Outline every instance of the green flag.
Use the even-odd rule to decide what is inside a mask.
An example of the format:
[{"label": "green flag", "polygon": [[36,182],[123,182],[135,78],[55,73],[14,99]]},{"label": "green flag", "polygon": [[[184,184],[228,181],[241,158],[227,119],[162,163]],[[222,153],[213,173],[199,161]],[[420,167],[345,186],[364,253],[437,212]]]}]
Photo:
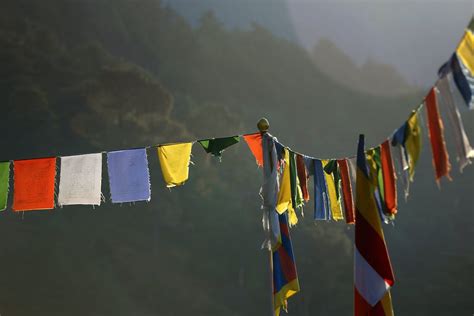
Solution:
[{"label": "green flag", "polygon": [[234,137],[218,138],[210,139],[206,140],[202,140],[198,141],[205,151],[217,157],[221,157],[223,151],[227,148],[239,142],[241,137],[237,136],[232,136]]},{"label": "green flag", "polygon": [[0,211],[6,210],[7,204],[9,185],[10,165],[10,162],[1,162],[0,165]]}]

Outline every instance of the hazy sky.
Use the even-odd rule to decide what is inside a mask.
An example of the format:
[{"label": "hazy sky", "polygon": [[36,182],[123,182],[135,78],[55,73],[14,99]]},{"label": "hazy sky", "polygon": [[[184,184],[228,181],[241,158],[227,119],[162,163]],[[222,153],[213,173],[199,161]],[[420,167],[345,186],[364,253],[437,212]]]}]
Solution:
[{"label": "hazy sky", "polygon": [[408,1],[384,0],[370,1],[350,0],[287,0],[288,8],[295,30],[301,41],[306,47],[310,48],[322,37],[328,37],[333,41],[357,62],[361,63],[370,58],[394,65],[409,81],[422,85],[430,85],[435,79],[437,68],[449,57],[461,36],[474,11],[474,0],[414,0]]},{"label": "hazy sky", "polygon": [[325,37],[330,39],[356,62],[360,64],[371,58],[377,61],[393,65],[410,82],[422,86],[430,86],[436,78],[438,67],[448,59],[461,36],[474,11],[474,0],[162,0],[168,5],[174,8],[194,25],[198,24],[199,18],[206,10],[213,10],[217,16],[227,27],[236,28],[248,27],[255,20],[278,35],[298,41],[301,45],[311,49],[320,38]]}]

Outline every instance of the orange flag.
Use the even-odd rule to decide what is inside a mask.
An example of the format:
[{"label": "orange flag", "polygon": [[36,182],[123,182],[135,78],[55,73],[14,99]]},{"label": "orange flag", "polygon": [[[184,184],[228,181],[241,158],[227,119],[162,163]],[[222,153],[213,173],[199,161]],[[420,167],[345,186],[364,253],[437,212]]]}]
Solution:
[{"label": "orange flag", "polygon": [[43,159],[21,160],[14,161],[14,190],[13,211],[19,211],[39,210],[54,209],[55,178],[56,174],[56,158],[41,158]]},{"label": "orange flag", "polygon": [[444,176],[451,180],[449,173],[451,169],[451,165],[449,161],[449,156],[446,147],[444,135],[444,128],[442,120],[439,113],[436,94],[433,87],[425,99],[425,102],[428,120],[429,134],[433,157],[433,164],[436,175],[436,180],[439,185],[439,180]]},{"label": "orange flag", "polygon": [[262,134],[260,133],[256,133],[254,134],[244,135],[243,137],[249,147],[249,148],[255,157],[257,165],[260,167],[264,166],[263,165],[263,160],[262,139]]}]

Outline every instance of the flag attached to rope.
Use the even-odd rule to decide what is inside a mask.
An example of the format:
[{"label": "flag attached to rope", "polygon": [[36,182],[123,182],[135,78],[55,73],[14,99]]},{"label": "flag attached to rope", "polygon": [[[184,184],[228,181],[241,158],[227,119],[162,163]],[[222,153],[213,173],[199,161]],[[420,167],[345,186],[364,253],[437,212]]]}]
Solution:
[{"label": "flag attached to rope", "polygon": [[451,58],[449,62],[450,71],[451,71],[455,85],[460,93],[465,103],[470,110],[474,109],[474,101],[473,97],[474,89],[474,76],[467,70],[459,59],[456,53],[454,53]]},{"label": "flag attached to rope", "polygon": [[397,213],[397,196],[396,179],[392,157],[391,153],[389,140],[387,140],[381,144],[381,161],[383,177],[384,197],[385,206],[385,210],[388,214],[393,215]]},{"label": "flag attached to rope", "polygon": [[291,198],[293,209],[302,209],[304,203],[303,196],[299,180],[297,166],[296,155],[293,151],[288,151],[289,155],[289,159],[290,175]]},{"label": "flag attached to rope", "polygon": [[157,150],[163,177],[167,187],[172,187],[181,185],[185,183],[189,176],[189,166],[191,162],[191,152],[193,143],[182,143],[178,144],[159,146]]},{"label": "flag attached to rope", "polygon": [[199,143],[207,153],[210,153],[216,157],[220,157],[222,156],[222,152],[227,148],[233,145],[238,143],[240,141],[240,137],[238,136],[232,136],[234,137],[216,138],[198,141]]},{"label": "flag attached to rope", "polygon": [[310,197],[309,198],[308,185],[308,179],[309,177],[305,162],[304,157],[298,154],[296,156],[297,171],[298,173],[298,178],[302,193],[304,201],[309,201]]},{"label": "flag attached to rope", "polygon": [[329,203],[331,214],[332,219],[336,221],[344,219],[342,211],[342,207],[340,197],[340,178],[339,173],[337,169],[337,160],[323,160],[322,162],[325,173]]},{"label": "flag attached to rope", "polygon": [[393,315],[393,311],[389,289],[394,285],[394,277],[377,208],[374,196],[375,188],[373,184],[373,180],[368,168],[364,148],[364,136],[360,135],[357,158],[356,203],[355,243],[354,258],[355,271],[354,306],[354,316],[384,316]]},{"label": "flag attached to rope", "polygon": [[314,169],[314,208],[315,206],[314,215],[314,220],[329,220],[329,202],[328,198],[326,178],[325,173],[323,167],[322,161],[317,159],[313,159]]},{"label": "flag attached to rope", "polygon": [[261,191],[261,195],[263,200],[262,209],[263,213],[262,220],[262,225],[266,236],[262,248],[265,248],[271,251],[275,248],[280,241],[280,226],[276,207],[279,189],[278,166],[278,158],[275,143],[275,138],[267,133],[265,133],[262,140],[263,150],[263,161],[264,159],[263,171],[264,179]]},{"label": "flag attached to rope", "polygon": [[414,180],[415,170],[421,151],[422,140],[421,137],[421,129],[419,124],[418,111],[414,110],[408,119],[394,134],[392,140],[392,146],[397,146],[399,153],[399,160],[401,167],[400,173],[404,187],[405,199],[409,196],[409,183]]},{"label": "flag attached to rope", "polygon": [[21,160],[17,160],[13,162],[14,170],[14,186],[13,211],[46,210],[54,208],[55,181],[56,171],[56,158],[40,158],[42,159]]},{"label": "flag attached to rope", "polygon": [[262,134],[260,133],[256,133],[252,134],[244,135],[243,137],[256,160],[257,165],[260,167],[264,166],[263,165],[263,161],[262,144]]},{"label": "flag attached to rope", "polygon": [[74,156],[62,157],[60,159],[61,170],[60,175],[58,203],[60,206],[65,205],[100,205],[101,201],[102,159],[102,153],[92,154]]},{"label": "flag attached to rope", "polygon": [[350,176],[348,163],[346,159],[337,160],[341,176],[341,180],[342,194],[344,202],[345,216],[347,224],[354,224],[355,222],[354,208],[353,199],[352,186]]},{"label": "flag attached to rope", "polygon": [[459,110],[456,104],[455,98],[452,87],[452,74],[447,73],[438,80],[436,93],[440,96],[441,103],[447,110],[448,115],[454,140],[456,146],[457,160],[459,164],[459,169],[461,173],[465,167],[471,163],[470,159],[474,157],[474,150],[471,146],[464,127]]},{"label": "flag attached to rope", "polygon": [[112,203],[121,203],[143,201],[150,201],[151,197],[151,193],[147,155],[145,147],[144,149],[139,149],[116,151],[107,153],[107,160],[109,179],[110,188]]},{"label": "flag attached to rope", "polygon": [[435,177],[438,184],[441,178],[445,176],[449,179],[451,179],[449,174],[451,169],[451,165],[449,161],[449,156],[446,147],[444,135],[444,127],[439,112],[435,90],[433,87],[425,99],[426,111],[428,120],[429,137],[430,139],[433,157],[433,164],[435,171]]},{"label": "flag attached to rope", "polygon": [[0,211],[4,211],[7,207],[7,203],[9,190],[10,166],[10,162],[1,162],[0,165]]},{"label": "flag attached to rope", "polygon": [[292,201],[292,188],[290,166],[290,153],[288,149],[284,147],[284,160],[283,173],[281,177],[280,186],[280,190],[278,195],[278,199],[276,209],[279,214],[283,214],[284,212],[288,211],[289,223],[291,227],[297,224],[298,220]]},{"label": "flag attached to rope", "polygon": [[279,241],[277,245],[272,251],[272,260],[271,260],[273,280],[273,303],[275,316],[279,316],[281,309],[287,311],[288,301],[286,300],[301,290],[300,289],[295,261],[292,246],[288,223],[287,214],[285,213],[278,215],[280,231]]},{"label": "flag attached to rope", "polygon": [[470,29],[466,29],[465,33],[456,51],[457,56],[471,76],[474,76],[474,35]]}]

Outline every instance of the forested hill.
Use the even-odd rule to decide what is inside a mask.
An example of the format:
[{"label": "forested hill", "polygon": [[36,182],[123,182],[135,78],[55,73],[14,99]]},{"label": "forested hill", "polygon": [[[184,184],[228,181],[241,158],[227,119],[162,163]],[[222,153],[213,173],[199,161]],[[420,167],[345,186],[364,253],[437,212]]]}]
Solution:
[{"label": "forested hill", "polygon": [[[271,121],[271,132],[296,150],[323,157],[354,154],[358,132],[367,133],[370,144],[378,143],[402,122],[421,99],[419,95],[391,98],[359,93],[336,82],[316,68],[305,50],[256,24],[250,30],[229,30],[211,13],[204,15],[195,27],[156,0],[47,0],[1,0],[0,7],[0,100],[2,106],[0,160],[94,152],[255,131],[255,122],[263,115]],[[262,177],[244,143],[225,151],[222,163],[205,155],[198,145],[194,145],[190,180],[182,187],[166,191],[162,182],[156,153],[149,151],[153,201],[134,205],[112,205],[109,201],[93,211],[88,207],[69,207],[51,212],[30,212],[21,217],[9,211],[1,214],[0,229],[4,235],[0,295],[0,313],[7,315],[238,315],[263,315],[268,312],[270,287],[267,277],[267,254],[259,249],[262,239],[259,189]],[[472,254],[462,238],[473,235],[472,198],[468,193],[474,174],[469,169],[452,184],[444,184],[441,195],[433,182],[429,149],[425,150],[409,205],[403,203],[396,229],[386,228],[387,236],[401,290],[394,290],[395,306],[406,314],[415,306],[417,315],[440,313],[469,312],[471,285],[466,278],[452,278],[456,275],[468,275]],[[306,218],[292,231],[303,292],[290,302],[291,315],[346,315],[352,311],[352,229],[338,223],[313,224],[311,202],[306,208]],[[424,287],[427,298],[418,298],[420,279],[437,279]],[[424,257],[437,264],[426,267],[422,276],[413,266],[424,262]],[[457,294],[450,306],[441,301],[454,287]],[[472,135],[473,118],[468,116],[465,124]],[[106,170],[102,192],[108,197]],[[428,237],[417,238],[420,227]]]},{"label": "forested hill", "polygon": [[[3,20],[16,30],[41,31],[51,41],[55,41],[62,49],[69,50],[91,45],[124,63],[139,65],[164,86],[174,97],[174,111],[182,120],[193,121],[190,109],[197,106],[203,113],[203,106],[219,108],[239,117],[239,121],[246,122],[246,129],[253,128],[255,118],[264,115],[269,116],[276,127],[286,125],[285,119],[290,116],[298,117],[300,122],[294,126],[295,132],[306,131],[313,135],[326,129],[326,115],[343,119],[358,103],[357,112],[370,112],[376,114],[373,109],[378,108],[384,113],[396,115],[395,105],[413,107],[408,98],[404,100],[392,99],[379,99],[356,93],[333,82],[315,68],[304,50],[285,40],[279,39],[257,24],[250,31],[226,31],[218,20],[210,13],[202,17],[200,26],[193,30],[183,19],[170,10],[161,8],[159,1],[154,0],[134,1],[123,0],[115,1],[50,1],[46,4],[26,0],[14,1],[5,1],[2,5],[7,6]],[[222,124],[229,130],[215,129],[224,133],[243,129],[237,125]],[[371,128],[379,128],[386,133],[395,127],[388,128],[371,121]],[[316,116],[299,115],[310,110],[319,109]],[[79,62],[90,62],[88,58],[80,58]],[[200,124],[217,122],[213,119]],[[398,115],[396,119],[401,120],[402,116]],[[272,113],[277,107],[278,113]],[[207,133],[214,130],[205,129]],[[45,42],[37,44],[49,45]]]}]

